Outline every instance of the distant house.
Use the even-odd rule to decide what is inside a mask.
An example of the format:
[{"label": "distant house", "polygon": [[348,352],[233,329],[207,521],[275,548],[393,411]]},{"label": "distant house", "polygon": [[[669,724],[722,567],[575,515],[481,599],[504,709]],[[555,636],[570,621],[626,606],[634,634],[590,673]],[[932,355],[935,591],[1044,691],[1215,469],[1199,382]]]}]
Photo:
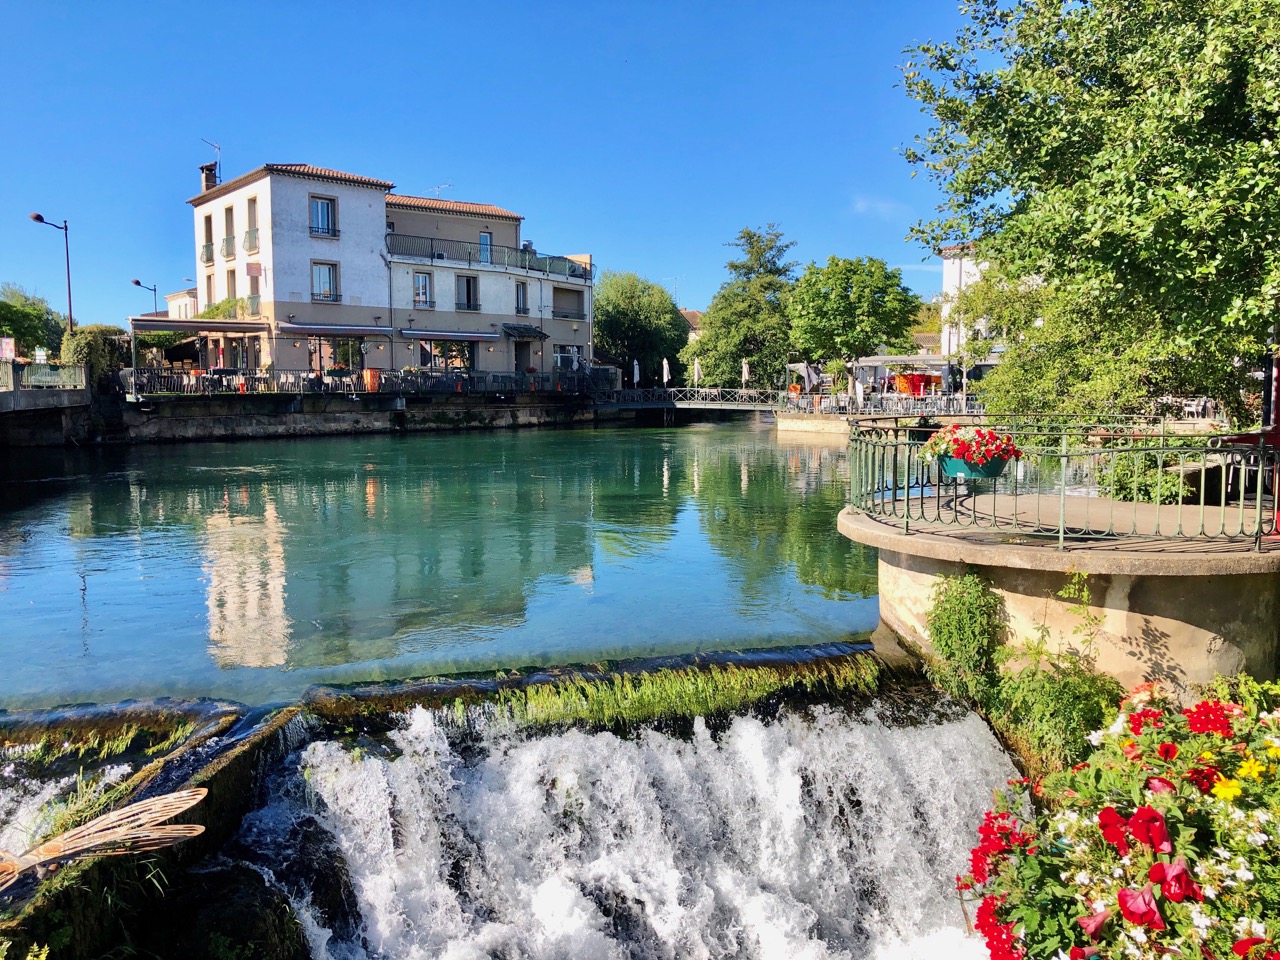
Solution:
[{"label": "distant house", "polygon": [[916,348],[916,354],[927,355],[935,355],[941,353],[941,345],[942,335],[939,333],[912,333]]},{"label": "distant house", "polygon": [[941,353],[949,355],[959,352],[972,332],[984,333],[983,325],[981,321],[970,327],[949,323],[949,317],[956,298],[961,292],[979,279],[987,265],[976,258],[974,244],[970,242],[940,248],[938,252],[943,261],[943,274],[941,314],[943,322],[939,348]]},{"label": "distant house", "polygon": [[703,312],[701,311],[681,308],[680,312],[689,326],[689,331],[688,338],[689,342],[696,341],[700,335],[700,323]]},{"label": "distant house", "polygon": [[183,320],[195,318],[199,311],[197,291],[196,286],[187,289],[165,295],[167,310],[164,315],[170,318]]}]

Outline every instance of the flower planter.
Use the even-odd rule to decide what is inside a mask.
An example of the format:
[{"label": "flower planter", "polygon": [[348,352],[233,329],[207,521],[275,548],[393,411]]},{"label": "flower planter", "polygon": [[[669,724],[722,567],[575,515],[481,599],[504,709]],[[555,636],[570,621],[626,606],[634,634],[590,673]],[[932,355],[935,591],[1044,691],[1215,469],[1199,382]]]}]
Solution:
[{"label": "flower planter", "polygon": [[983,464],[979,464],[949,456],[942,456],[937,459],[943,476],[960,480],[973,479],[993,479],[1002,475],[1008,462],[1007,458],[990,460]]}]

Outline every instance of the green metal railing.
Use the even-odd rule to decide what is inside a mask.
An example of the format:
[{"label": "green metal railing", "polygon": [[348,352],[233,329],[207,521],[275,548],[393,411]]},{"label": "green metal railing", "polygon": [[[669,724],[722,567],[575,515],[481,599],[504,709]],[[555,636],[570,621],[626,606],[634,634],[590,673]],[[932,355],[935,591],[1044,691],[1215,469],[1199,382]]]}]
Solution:
[{"label": "green metal railing", "polygon": [[201,252],[200,256],[201,262],[207,265],[213,263],[214,257],[214,243],[204,243],[201,248]]},{"label": "green metal railing", "polygon": [[256,253],[259,249],[259,231],[257,227],[246,230],[243,240],[243,247],[246,253]]},{"label": "green metal railing", "polygon": [[861,512],[902,527],[905,532],[988,532],[1005,540],[1048,541],[1065,548],[1067,541],[1136,539],[1244,542],[1263,550],[1265,539],[1277,537],[1277,491],[1280,487],[1280,451],[1260,438],[1255,442],[1232,442],[1219,435],[1172,435],[1155,418],[1134,418],[1090,428],[1055,428],[1029,422],[983,425],[1013,437],[1023,457],[1008,462],[1002,475],[994,479],[953,479],[943,475],[938,462],[923,455],[923,447],[934,429],[905,422],[869,421],[854,423],[851,441],[850,505]]},{"label": "green metal railing", "polygon": [[8,361],[0,362],[0,391],[12,391],[14,388],[14,381],[13,364]]},{"label": "green metal railing", "polygon": [[257,294],[252,294],[246,297],[246,311],[248,316],[260,316],[260,307],[261,297]]},{"label": "green metal railing", "polygon": [[221,252],[223,257],[229,259],[235,257],[235,239],[232,235],[224,238],[221,244]]}]

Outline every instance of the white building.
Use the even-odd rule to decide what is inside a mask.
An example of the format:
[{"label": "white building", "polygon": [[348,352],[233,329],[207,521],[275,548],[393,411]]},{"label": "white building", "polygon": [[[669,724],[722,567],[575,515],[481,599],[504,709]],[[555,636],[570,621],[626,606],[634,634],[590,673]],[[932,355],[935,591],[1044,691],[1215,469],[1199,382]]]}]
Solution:
[{"label": "white building", "polygon": [[979,279],[986,267],[986,263],[975,259],[973,243],[964,243],[941,248],[938,252],[943,259],[941,353],[949,357],[959,352],[972,333],[985,334],[984,322],[980,321],[970,326],[949,323],[949,316],[956,299],[960,293]]},{"label": "white building", "polygon": [[228,317],[191,323],[207,338],[207,366],[250,368],[273,364],[277,370],[317,370],[338,360],[373,369],[453,366],[480,372],[547,371],[592,359],[593,267],[590,255],[544,257],[521,239],[522,216],[493,205],[393,194],[391,182],[303,164],[268,164],[219,184],[215,164],[201,166],[201,192],[192,198],[197,277],[196,310],[229,300]]}]

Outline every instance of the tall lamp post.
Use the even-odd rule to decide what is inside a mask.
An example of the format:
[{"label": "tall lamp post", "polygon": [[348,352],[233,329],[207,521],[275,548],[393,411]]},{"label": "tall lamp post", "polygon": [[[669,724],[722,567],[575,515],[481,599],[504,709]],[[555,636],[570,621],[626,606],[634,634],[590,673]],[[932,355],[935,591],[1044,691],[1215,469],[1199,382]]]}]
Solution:
[{"label": "tall lamp post", "polygon": [[71,277],[69,255],[69,228],[66,220],[64,219],[61,226],[46,219],[39,213],[32,213],[29,218],[35,222],[48,225],[63,232],[64,236],[64,248],[66,263],[67,292],[68,300],[67,325],[68,332],[74,332],[74,324],[72,308],[71,283]]},{"label": "tall lamp post", "polygon": [[[131,284],[142,289],[148,290],[153,293],[153,313],[158,315],[158,304],[157,285],[148,286],[135,278],[131,280]],[[136,369],[136,333],[131,329],[130,333],[131,349],[131,364],[133,369]]]}]

